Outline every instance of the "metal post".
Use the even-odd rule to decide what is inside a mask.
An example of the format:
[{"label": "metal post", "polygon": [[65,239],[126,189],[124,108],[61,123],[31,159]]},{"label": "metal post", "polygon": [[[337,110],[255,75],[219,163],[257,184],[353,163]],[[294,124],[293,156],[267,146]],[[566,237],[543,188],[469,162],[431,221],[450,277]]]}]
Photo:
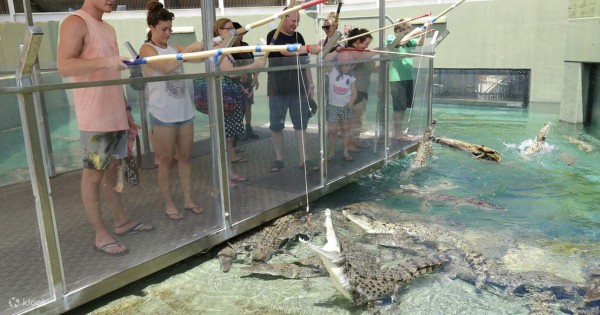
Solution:
[{"label": "metal post", "polygon": [[[149,137],[148,118],[146,107],[145,96],[145,89],[141,90],[137,89],[136,88],[138,96],[138,103],[140,114],[141,131],[140,129],[142,144],[142,152],[138,152],[138,154],[142,154],[142,162],[140,166],[143,169],[150,169],[155,168],[155,155],[151,153]],[[124,43],[131,55],[134,59],[138,57],[138,53],[128,40]],[[130,71],[133,71],[134,67],[139,67],[139,71],[142,72],[141,65],[130,65]],[[143,86],[146,86],[145,82]]]},{"label": "metal post", "polygon": [[[319,105],[317,112],[317,116],[320,144],[319,143],[320,155],[320,161],[324,161],[327,154],[327,130],[328,126],[326,122],[326,112],[325,110],[327,105],[325,91],[328,87],[325,86],[325,79],[324,81],[325,71],[324,64],[320,54],[316,61],[320,64],[317,68],[317,101]],[[325,184],[329,182],[328,175],[328,169],[329,163],[321,163],[322,166],[321,171],[321,182],[324,192],[328,190]],[[326,54],[323,50],[321,54]]]},{"label": "metal post", "polygon": [[[34,93],[18,93],[18,99],[31,181],[35,202],[44,259],[51,296],[55,297],[57,292],[64,296],[64,276],[57,235],[56,224],[48,179],[44,165],[44,159],[41,138],[34,102]],[[16,75],[18,87],[33,86],[32,74],[43,35],[41,28],[34,26],[28,26]]]},{"label": "metal post", "polygon": [[[383,145],[385,149],[384,156],[386,162],[389,156],[388,144],[389,142],[388,136],[389,132],[388,115],[388,105],[389,81],[387,69],[388,67],[388,61],[381,61],[378,82],[379,80],[379,85],[378,89],[379,95],[378,94],[379,99],[377,113],[377,124],[375,148],[377,151],[377,145],[379,140],[383,140]],[[380,28],[385,26],[385,0],[379,0],[379,26]],[[379,47],[385,47],[385,36],[379,36]]]},{"label": "metal post", "polygon": [[[37,121],[40,125],[42,130],[42,137],[40,138],[43,157],[48,171],[48,175],[52,177],[56,175],[56,171],[54,163],[52,145],[51,143],[50,130],[48,123],[48,117],[43,93],[34,93],[34,105],[36,109],[35,112],[37,117]],[[40,71],[39,61],[37,58],[34,62],[31,80],[33,85],[39,85],[43,83],[41,78]],[[27,24],[29,26],[34,26],[30,0],[23,0],[23,6]]]},{"label": "metal post", "polygon": [[[210,111],[209,119],[211,139],[212,155],[212,165],[216,167],[218,177],[214,177],[213,187],[220,187],[220,203],[222,207],[222,218],[227,234],[231,234],[231,214],[230,195],[228,181],[228,169],[229,163],[226,151],[226,140],[224,132],[224,117],[221,78],[210,75],[207,79],[207,91],[208,103],[213,105]],[[215,19],[215,12],[212,0],[202,0],[201,4],[202,12],[202,26],[204,49],[208,50],[212,49],[213,27]],[[216,72],[216,65],[212,62],[207,61],[205,64],[207,74]],[[215,204],[217,209],[220,204]]]},{"label": "metal post", "polygon": [[434,67],[434,63],[433,58],[429,58],[429,64],[427,80],[428,80],[427,84],[428,106],[427,116],[428,126],[433,122],[432,115],[433,93],[433,83]]}]

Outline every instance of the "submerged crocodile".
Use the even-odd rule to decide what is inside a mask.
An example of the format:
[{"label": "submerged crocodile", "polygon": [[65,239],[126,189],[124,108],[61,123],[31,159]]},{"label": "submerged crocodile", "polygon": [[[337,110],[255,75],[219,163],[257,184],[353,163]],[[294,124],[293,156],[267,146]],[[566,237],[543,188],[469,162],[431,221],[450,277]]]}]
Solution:
[{"label": "submerged crocodile", "polygon": [[[346,210],[342,213],[349,219],[361,227],[367,232],[378,236],[378,240],[382,240],[381,234],[391,236],[392,241],[402,235],[408,235],[420,242],[428,241],[424,246],[416,247],[417,252],[434,247],[435,242],[439,241],[438,247],[446,246],[444,250],[445,259],[451,263],[443,269],[449,276],[465,281],[494,294],[504,295],[533,297],[537,304],[531,306],[531,310],[546,307],[549,302],[557,302],[563,308],[578,314],[587,314],[591,310],[598,312],[598,305],[594,306],[600,299],[600,275],[600,271],[593,273],[588,284],[578,283],[565,279],[551,273],[538,271],[517,272],[511,271],[501,264],[487,258],[482,254],[472,249],[470,244],[440,227],[435,225],[428,226],[414,222],[391,223],[372,219],[363,214],[353,214]],[[400,248],[412,248],[410,241],[400,243]],[[550,296],[550,299],[541,301],[537,299],[541,296]],[[356,204],[353,208],[357,208],[364,204]]]},{"label": "submerged crocodile", "polygon": [[412,163],[412,168],[417,168],[426,165],[427,161],[431,155],[432,151],[432,145],[431,136],[433,136],[434,130],[437,122],[434,119],[431,124],[425,131],[422,138],[419,142],[419,145],[415,156]]},{"label": "submerged crocodile", "polygon": [[565,136],[565,137],[570,143],[577,144],[578,148],[587,152],[588,153],[592,152],[594,150],[594,146],[582,140],[577,139],[570,136]]},{"label": "submerged crocodile", "polygon": [[498,211],[503,212],[507,211],[507,208],[498,206],[480,199],[459,197],[447,194],[431,192],[421,189],[414,185],[401,185],[399,190],[394,191],[397,193],[408,194],[421,200],[426,203],[431,201],[441,203],[453,205],[453,210],[457,210],[461,206],[466,206],[471,207],[485,211]]},{"label": "submerged crocodile", "polygon": [[538,133],[535,140],[534,139],[534,143],[525,150],[525,154],[530,155],[536,154],[542,149],[543,145],[545,142],[547,133],[548,133],[551,123],[547,121]]},{"label": "submerged crocodile", "polygon": [[247,264],[264,263],[268,261],[272,255],[279,251],[283,244],[299,235],[311,235],[316,234],[317,230],[308,226],[305,220],[297,217],[304,215],[300,211],[280,217],[275,220],[263,228],[256,232],[251,232],[251,234],[231,243],[220,251],[218,253],[222,272],[228,272],[233,262],[239,254],[245,255],[244,259]]},{"label": "submerged crocodile", "polygon": [[439,257],[421,257],[406,261],[400,266],[394,268],[382,269],[375,268],[371,265],[362,263],[357,256],[349,257],[345,254],[344,246],[338,239],[332,222],[330,209],[326,209],[325,216],[326,237],[327,241],[324,246],[320,247],[300,238],[301,243],[305,244],[311,250],[319,255],[326,267],[335,288],[344,296],[357,304],[371,303],[388,297],[395,297],[401,286],[421,275],[435,271],[446,262]]},{"label": "submerged crocodile", "polygon": [[326,271],[321,261],[315,256],[313,256],[296,262],[290,263],[255,263],[250,266],[244,266],[239,269],[250,272],[252,274],[268,275],[292,279],[300,278],[303,279],[314,277],[318,277],[326,275]]}]

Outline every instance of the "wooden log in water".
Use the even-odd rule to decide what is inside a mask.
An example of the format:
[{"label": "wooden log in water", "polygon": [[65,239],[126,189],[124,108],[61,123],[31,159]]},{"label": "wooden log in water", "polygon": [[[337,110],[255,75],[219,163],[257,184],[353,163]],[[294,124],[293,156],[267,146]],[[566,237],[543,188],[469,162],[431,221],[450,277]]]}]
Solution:
[{"label": "wooden log in water", "polygon": [[476,145],[472,144],[462,141],[448,138],[431,136],[431,140],[437,143],[457,149],[468,152],[472,154],[474,158],[479,159],[492,160],[490,161],[500,162],[501,158],[501,154],[497,151],[482,145]]}]

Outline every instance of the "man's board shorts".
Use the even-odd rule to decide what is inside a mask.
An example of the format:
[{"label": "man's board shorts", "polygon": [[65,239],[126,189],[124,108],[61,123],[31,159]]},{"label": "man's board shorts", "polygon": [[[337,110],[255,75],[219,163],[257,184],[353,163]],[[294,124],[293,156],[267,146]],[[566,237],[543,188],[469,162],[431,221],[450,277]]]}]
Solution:
[{"label": "man's board shorts", "polygon": [[106,132],[84,131],[80,131],[82,152],[83,156],[83,167],[89,169],[102,170],[106,170],[110,167],[112,159],[121,159],[127,156],[127,145],[128,137],[127,130],[122,130],[120,131]]}]

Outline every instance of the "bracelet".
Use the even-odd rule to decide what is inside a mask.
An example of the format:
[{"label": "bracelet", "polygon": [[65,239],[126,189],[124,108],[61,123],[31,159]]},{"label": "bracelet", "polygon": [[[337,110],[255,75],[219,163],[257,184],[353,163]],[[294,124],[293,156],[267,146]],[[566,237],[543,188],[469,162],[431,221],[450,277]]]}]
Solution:
[{"label": "bracelet", "polygon": [[306,48],[307,54],[310,54],[310,45],[306,45]]},{"label": "bracelet", "polygon": [[126,106],[126,111],[131,111],[132,110],[131,106],[127,105],[129,106]]}]

